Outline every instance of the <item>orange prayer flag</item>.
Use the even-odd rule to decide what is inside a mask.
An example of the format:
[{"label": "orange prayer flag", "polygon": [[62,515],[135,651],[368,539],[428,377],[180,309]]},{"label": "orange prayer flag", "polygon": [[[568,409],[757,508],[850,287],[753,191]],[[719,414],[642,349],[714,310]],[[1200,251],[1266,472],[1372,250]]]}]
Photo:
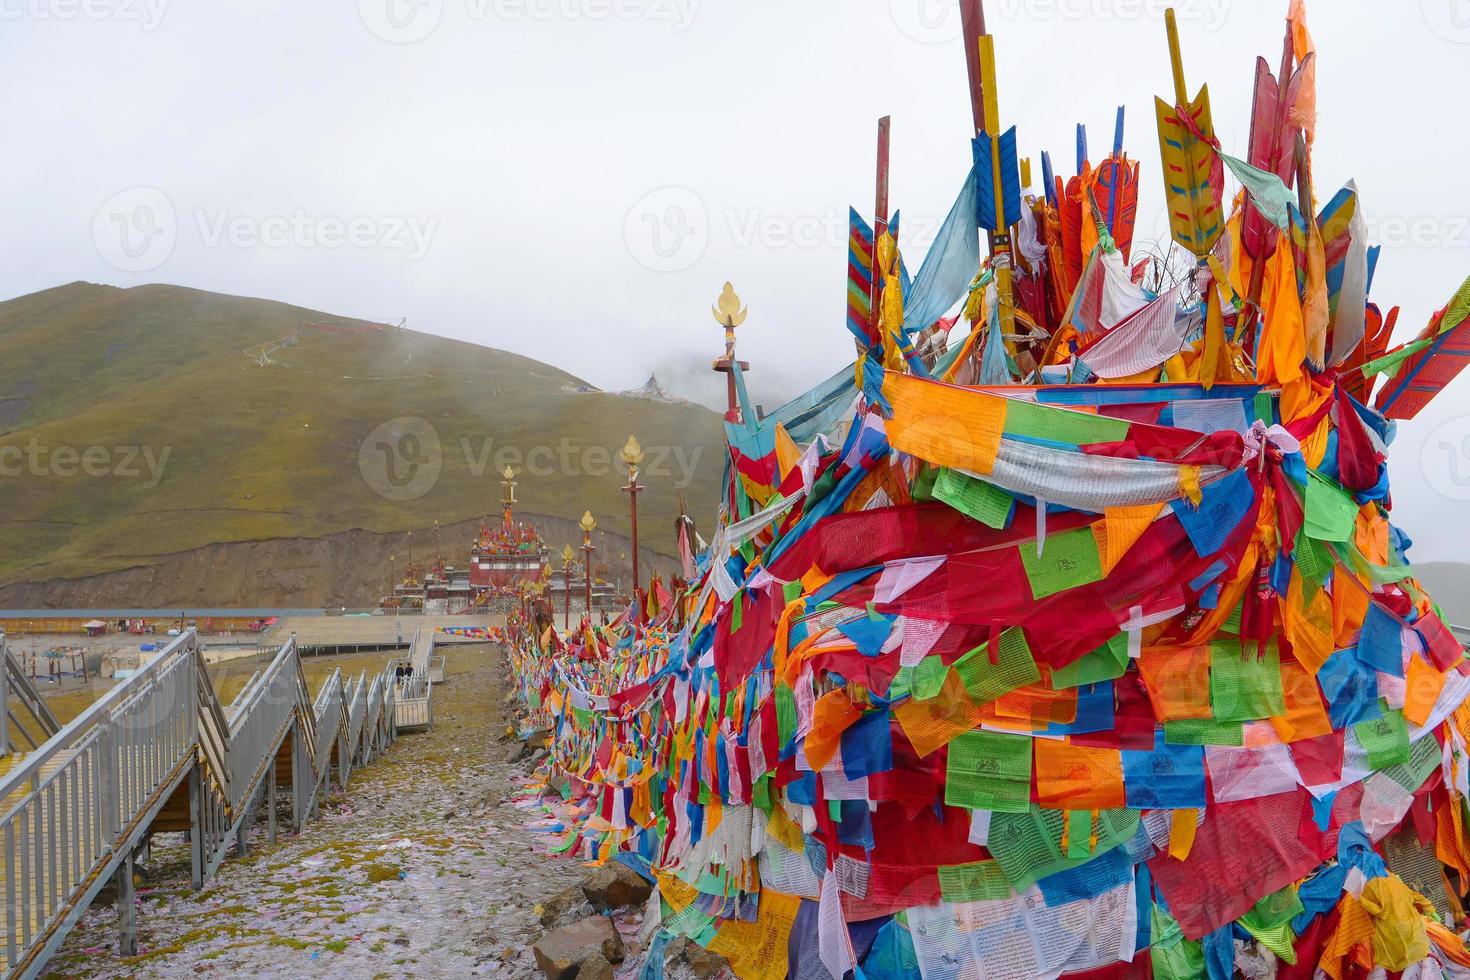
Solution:
[{"label": "orange prayer flag", "polygon": [[1423,726],[1427,723],[1433,708],[1446,682],[1446,674],[1439,671],[1418,654],[1410,657],[1406,673],[1404,715],[1405,719],[1414,725]]},{"label": "orange prayer flag", "polygon": [[1369,586],[1358,576],[1345,566],[1339,565],[1335,568],[1332,589],[1333,634],[1336,648],[1343,649],[1355,645],[1357,636],[1367,614],[1369,603]]},{"label": "orange prayer flag", "polygon": [[1389,546],[1389,522],[1378,511],[1374,504],[1370,503],[1361,507],[1355,523],[1355,542],[1359,550],[1368,561],[1377,565],[1387,565]]},{"label": "orange prayer flag", "polygon": [[983,718],[988,723],[994,722],[998,726],[1030,731],[1042,731],[1052,724],[1070,724],[1076,721],[1078,689],[1053,690],[1036,684],[1016,689],[982,706]]},{"label": "orange prayer flag", "polygon": [[[1291,34],[1295,59],[1301,66],[1302,80],[1296,102],[1289,107],[1288,116],[1291,123],[1304,129],[1308,146],[1314,142],[1317,111],[1316,72],[1315,45],[1307,28],[1304,0],[1292,0],[1288,15],[1288,27]],[[1314,56],[1307,62],[1308,55]]]},{"label": "orange prayer flag", "polygon": [[1305,320],[1299,298],[1296,273],[1289,236],[1282,235],[1267,268],[1263,307],[1266,312],[1258,353],[1257,380],[1265,384],[1278,383],[1283,389],[1281,406],[1283,421],[1290,422],[1300,414],[1302,400],[1311,387],[1302,367],[1306,357]]},{"label": "orange prayer flag", "polygon": [[896,449],[934,464],[986,474],[992,471],[1000,444],[1007,412],[1007,400],[1001,396],[926,380],[890,371],[884,377],[883,394],[893,408],[893,415],[885,427],[889,442]]},{"label": "orange prayer flag", "polygon": [[1171,721],[1212,718],[1209,671],[1210,649],[1207,645],[1172,647],[1145,647],[1138,661],[1140,673],[1157,718],[1161,721]]},{"label": "orange prayer flag", "polygon": [[1104,520],[1092,524],[1104,573],[1109,573],[1127,552],[1145,533],[1163,508],[1163,503],[1134,506],[1105,508]]},{"label": "orange prayer flag", "polygon": [[982,709],[972,701],[957,673],[952,670],[947,672],[942,688],[935,698],[922,701],[911,698],[894,707],[893,712],[910,743],[921,758],[946,745],[960,735],[975,728],[982,720]]},{"label": "orange prayer flag", "polygon": [[1302,665],[1289,658],[1283,658],[1279,664],[1285,713],[1270,719],[1272,727],[1283,742],[1292,743],[1331,734],[1333,729],[1316,680]]},{"label": "orange prayer flag", "polygon": [[804,742],[806,757],[813,770],[822,770],[831,759],[839,746],[841,734],[863,714],[852,704],[845,689],[838,688],[824,695],[815,702],[812,724]]},{"label": "orange prayer flag", "polygon": [[1306,597],[1300,570],[1293,569],[1288,594],[1278,599],[1283,626],[1297,661],[1314,676],[1334,651],[1332,600],[1323,589],[1318,589],[1310,598]]},{"label": "orange prayer flag", "polygon": [[1072,745],[1068,742],[1037,738],[1034,742],[1034,767],[1038,799],[1041,806],[1050,809],[1077,810],[1098,810],[1117,809],[1126,806],[1121,755],[1117,750]]}]

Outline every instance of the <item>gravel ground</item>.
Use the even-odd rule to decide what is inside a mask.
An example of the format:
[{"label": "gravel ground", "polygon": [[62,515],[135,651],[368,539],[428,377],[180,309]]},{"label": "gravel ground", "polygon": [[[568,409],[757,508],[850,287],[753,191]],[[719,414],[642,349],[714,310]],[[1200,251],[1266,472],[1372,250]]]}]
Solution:
[{"label": "gravel ground", "polygon": [[116,906],[107,896],[90,910],[47,967],[53,977],[325,976],[346,977],[540,976],[530,948],[542,932],[538,906],[583,877],[579,862],[546,856],[557,836],[536,830],[551,824],[544,805],[526,800],[527,765],[506,763],[504,659],[498,648],[479,646],[448,650],[448,684],[435,690],[435,728],[429,733],[402,736],[385,757],[352,775],[347,793],[333,795],[302,835],[282,835],[273,847],[257,825],[247,858],[230,858],[201,892],[190,890],[187,849],[181,835],[159,836],[139,888],[139,955],[128,960],[117,957]]}]

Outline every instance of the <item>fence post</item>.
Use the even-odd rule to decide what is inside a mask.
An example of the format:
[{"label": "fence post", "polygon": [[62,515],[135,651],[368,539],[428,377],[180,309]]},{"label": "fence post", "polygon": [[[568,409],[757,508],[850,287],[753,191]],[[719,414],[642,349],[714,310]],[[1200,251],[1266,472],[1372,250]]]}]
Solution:
[{"label": "fence post", "polygon": [[188,788],[190,816],[191,874],[191,887],[197,891],[203,888],[206,857],[203,811],[204,804],[202,783],[200,777],[199,764],[197,760],[189,769]]},{"label": "fence post", "polygon": [[276,783],[277,775],[276,763],[273,757],[269,765],[267,773],[267,801],[268,815],[267,819],[268,833],[268,839],[271,844],[275,844],[277,836],[277,818],[276,807],[277,787]]},{"label": "fence post", "polygon": [[134,957],[137,952],[137,915],[134,884],[134,856],[130,849],[125,856],[115,875],[118,896],[119,934],[119,955],[125,957]]}]

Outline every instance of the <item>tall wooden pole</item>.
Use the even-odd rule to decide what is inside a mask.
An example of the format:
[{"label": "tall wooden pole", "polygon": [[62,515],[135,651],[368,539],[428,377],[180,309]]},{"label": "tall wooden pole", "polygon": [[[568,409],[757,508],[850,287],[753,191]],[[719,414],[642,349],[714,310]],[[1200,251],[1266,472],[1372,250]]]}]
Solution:
[{"label": "tall wooden pole", "polygon": [[631,517],[632,573],[633,577],[632,594],[635,607],[634,621],[641,621],[642,611],[639,570],[637,496],[644,488],[638,484],[638,474],[639,466],[646,456],[636,438],[630,434],[629,440],[620,452],[620,459],[628,469],[628,483],[623,489],[629,493]]},{"label": "tall wooden pole", "polygon": [[886,342],[881,333],[881,309],[884,273],[880,260],[880,241],[887,232],[889,225],[889,205],[891,117],[885,116],[878,120],[876,163],[874,225],[872,261],[872,274],[869,299],[873,326],[881,349]]},{"label": "tall wooden pole", "polygon": [[978,39],[987,33],[983,4],[983,0],[961,0],[962,25],[972,108],[973,124],[976,134],[985,129],[984,105],[984,84],[979,57]]}]

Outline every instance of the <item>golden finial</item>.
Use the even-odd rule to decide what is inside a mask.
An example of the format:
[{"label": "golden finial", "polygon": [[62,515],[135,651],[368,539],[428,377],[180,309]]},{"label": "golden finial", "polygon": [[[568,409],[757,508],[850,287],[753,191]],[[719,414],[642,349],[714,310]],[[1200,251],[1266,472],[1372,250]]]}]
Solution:
[{"label": "golden finial", "polygon": [[643,462],[645,455],[635,436],[630,435],[627,442],[620,452],[620,458],[624,464],[630,467],[636,467]]},{"label": "golden finial", "polygon": [[745,320],[748,314],[748,308],[744,308],[740,299],[730,282],[726,282],[716,305],[713,309],[714,316],[717,322],[728,329],[740,326]]},{"label": "golden finial", "polygon": [[564,546],[562,555],[565,564],[570,564],[574,557],[574,553],[570,543]]},{"label": "golden finial", "polygon": [[597,523],[590,510],[585,512],[579,523],[581,528],[587,535],[597,528]]}]

